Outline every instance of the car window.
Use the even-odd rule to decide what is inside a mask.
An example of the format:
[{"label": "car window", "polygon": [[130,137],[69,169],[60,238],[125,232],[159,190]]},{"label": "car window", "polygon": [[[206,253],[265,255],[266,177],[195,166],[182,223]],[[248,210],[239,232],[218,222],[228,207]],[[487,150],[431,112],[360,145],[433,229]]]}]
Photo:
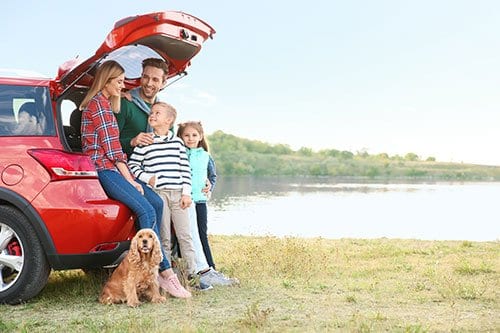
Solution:
[{"label": "car window", "polygon": [[55,131],[50,96],[46,87],[0,85],[0,136],[55,136]]},{"label": "car window", "polygon": [[141,45],[128,45],[115,50],[108,55],[105,60],[114,60],[118,62],[122,65],[125,70],[125,77],[128,79],[136,79],[141,77],[142,71],[142,61],[147,58],[162,58],[158,53],[148,47]]}]

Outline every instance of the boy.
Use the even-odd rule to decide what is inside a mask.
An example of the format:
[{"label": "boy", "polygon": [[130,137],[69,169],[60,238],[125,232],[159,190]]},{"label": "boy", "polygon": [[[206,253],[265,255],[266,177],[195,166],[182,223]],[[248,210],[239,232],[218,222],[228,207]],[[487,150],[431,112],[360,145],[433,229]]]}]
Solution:
[{"label": "boy", "polygon": [[[185,147],[181,139],[175,136],[170,130],[176,119],[176,110],[169,104],[162,102],[157,102],[152,105],[148,121],[149,126],[153,129],[153,144],[135,147],[128,162],[130,169],[135,177],[149,185],[162,197],[164,204],[162,223],[160,227],[161,242],[168,260],[171,260],[171,229],[170,220],[173,223],[181,252],[187,263],[188,273],[192,278],[196,273],[195,254],[190,229],[189,217],[187,208],[191,205],[191,171]],[[201,283],[200,290],[206,290],[212,287]]]}]

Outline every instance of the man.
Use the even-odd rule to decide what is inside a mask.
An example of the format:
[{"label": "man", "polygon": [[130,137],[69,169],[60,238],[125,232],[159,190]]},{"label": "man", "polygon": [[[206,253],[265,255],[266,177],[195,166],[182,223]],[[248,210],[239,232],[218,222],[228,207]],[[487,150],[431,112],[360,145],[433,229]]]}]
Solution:
[{"label": "man", "polygon": [[160,90],[166,83],[168,72],[168,65],[163,59],[155,58],[148,58],[142,61],[142,73],[140,81],[140,86],[130,91],[131,101],[127,98],[122,98],[121,103],[120,113],[115,114],[118,123],[120,134],[120,141],[123,150],[129,158],[135,146],[142,145],[148,145],[153,143],[153,134],[148,127],[148,118],[152,104],[157,101],[157,95]]}]

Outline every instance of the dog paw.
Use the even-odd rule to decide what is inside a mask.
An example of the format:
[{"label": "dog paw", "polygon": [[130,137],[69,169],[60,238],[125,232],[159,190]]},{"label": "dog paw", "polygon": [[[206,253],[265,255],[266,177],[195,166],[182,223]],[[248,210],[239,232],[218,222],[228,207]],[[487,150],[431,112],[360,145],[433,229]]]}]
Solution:
[{"label": "dog paw", "polygon": [[162,303],[166,301],[166,297],[162,296],[161,296],[154,298],[150,301],[153,303]]},{"label": "dog paw", "polygon": [[140,305],[142,303],[138,301],[127,301],[127,305],[130,307],[136,307]]}]

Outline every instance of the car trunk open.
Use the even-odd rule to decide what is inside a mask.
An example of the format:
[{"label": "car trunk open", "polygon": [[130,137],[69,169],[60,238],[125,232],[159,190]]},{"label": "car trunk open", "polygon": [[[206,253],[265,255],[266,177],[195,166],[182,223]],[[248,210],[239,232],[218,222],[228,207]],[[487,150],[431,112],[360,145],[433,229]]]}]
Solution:
[{"label": "car trunk open", "polygon": [[76,59],[71,60],[60,66],[53,90],[55,100],[73,87],[85,88],[89,87],[93,79],[96,69],[100,63],[106,60],[117,60],[125,69],[126,85],[130,88],[138,85],[142,70],[141,61],[150,57],[157,57],[165,59],[169,64],[169,78],[183,73],[190,64],[190,60],[200,51],[203,43],[215,34],[215,30],[205,22],[191,15],[182,12],[172,11],[167,11],[129,17],[116,22],[114,27],[94,55],[83,61]]}]

